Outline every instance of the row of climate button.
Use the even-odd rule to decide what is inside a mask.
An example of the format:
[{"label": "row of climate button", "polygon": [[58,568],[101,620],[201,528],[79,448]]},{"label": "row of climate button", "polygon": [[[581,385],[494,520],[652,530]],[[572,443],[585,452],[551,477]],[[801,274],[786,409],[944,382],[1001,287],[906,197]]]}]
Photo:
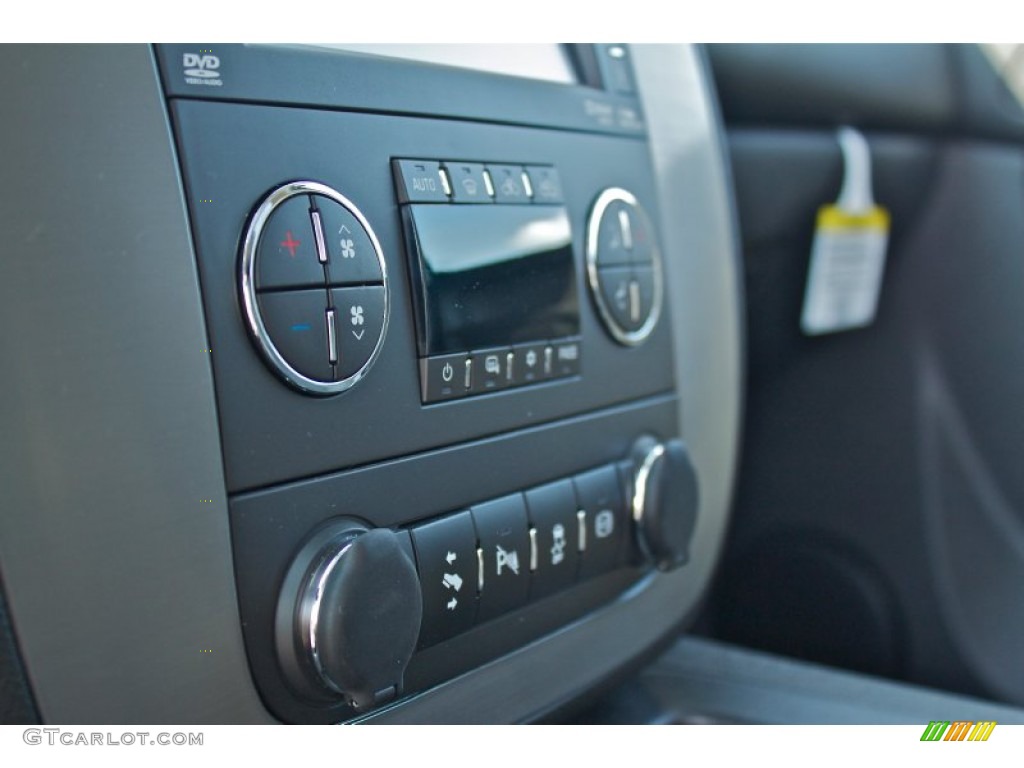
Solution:
[{"label": "row of climate button", "polygon": [[562,204],[564,200],[561,182],[557,170],[550,166],[522,165],[417,159],[397,159],[392,162],[399,202],[404,203],[531,204]]},{"label": "row of climate button", "polygon": [[578,338],[523,343],[519,345],[461,353],[431,356],[420,360],[421,376],[421,395],[423,403],[433,403],[538,383],[548,380],[578,375],[581,370],[581,346]]},{"label": "row of climate button", "polygon": [[628,517],[620,469],[612,464],[579,475],[473,506],[469,509],[411,528],[422,593],[423,612],[419,648],[430,646],[576,583],[610,571],[623,564],[627,556]]}]

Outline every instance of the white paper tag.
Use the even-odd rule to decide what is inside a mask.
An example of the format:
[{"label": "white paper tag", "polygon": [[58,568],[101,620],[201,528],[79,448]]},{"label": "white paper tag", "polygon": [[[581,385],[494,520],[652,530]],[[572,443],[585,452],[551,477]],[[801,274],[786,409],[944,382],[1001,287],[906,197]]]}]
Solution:
[{"label": "white paper tag", "polygon": [[844,127],[837,132],[844,162],[843,184],[837,203],[819,208],[800,326],[805,334],[816,335],[862,327],[871,324],[876,313],[884,268],[889,228],[889,214],[885,209],[874,204],[871,186],[871,165],[870,152],[866,139],[855,129]]},{"label": "white paper tag", "polygon": [[890,218],[885,210],[876,206],[863,215],[850,215],[835,206],[824,206],[819,212],[800,326],[806,334],[815,335],[862,327],[871,324],[876,313],[884,268]]}]

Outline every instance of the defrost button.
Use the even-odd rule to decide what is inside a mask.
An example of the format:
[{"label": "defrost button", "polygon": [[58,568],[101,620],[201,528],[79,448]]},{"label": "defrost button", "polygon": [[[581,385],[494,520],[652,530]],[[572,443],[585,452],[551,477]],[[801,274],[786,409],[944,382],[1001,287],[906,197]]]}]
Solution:
[{"label": "defrost button", "polygon": [[484,176],[484,166],[480,164],[455,162],[445,162],[444,166],[448,173],[452,194],[452,200],[457,203],[493,203],[493,178],[490,186]]}]

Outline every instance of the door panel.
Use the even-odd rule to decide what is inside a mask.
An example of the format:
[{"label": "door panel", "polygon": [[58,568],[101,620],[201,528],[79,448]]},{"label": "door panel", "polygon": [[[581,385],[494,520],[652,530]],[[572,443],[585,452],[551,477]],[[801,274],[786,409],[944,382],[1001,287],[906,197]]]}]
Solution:
[{"label": "door panel", "polygon": [[[978,49],[964,46],[711,46],[712,60],[727,128],[743,245],[747,301],[748,360],[745,435],[733,525],[705,625],[714,636],[808,659],[1017,702],[1024,701],[1024,670],[1019,663],[1019,640],[1024,629],[1024,476],[1017,470],[1024,433],[1024,360],[1022,296],[1024,281],[1024,154],[1016,104]],[[875,198],[893,217],[877,320],[869,328],[817,337],[803,336],[799,324],[817,207],[836,200],[841,180],[841,158],[834,130],[844,123],[863,129],[871,147]]]}]

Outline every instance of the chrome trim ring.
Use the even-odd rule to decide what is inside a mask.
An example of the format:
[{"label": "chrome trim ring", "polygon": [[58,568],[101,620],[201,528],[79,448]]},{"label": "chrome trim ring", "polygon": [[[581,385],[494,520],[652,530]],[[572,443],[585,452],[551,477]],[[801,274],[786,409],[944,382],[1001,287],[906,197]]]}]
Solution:
[{"label": "chrome trim ring", "polygon": [[665,452],[665,446],[661,443],[655,443],[647,452],[636,472],[634,480],[634,492],[631,502],[631,510],[638,543],[646,556],[651,557],[652,553],[644,528],[644,515],[646,510],[647,496],[647,488],[651,472],[656,464],[663,456]]},{"label": "chrome trim ring", "polygon": [[317,641],[317,636],[324,589],[338,563],[348,551],[355,539],[354,535],[332,556],[325,558],[311,576],[301,597],[298,633],[302,640],[309,658],[316,673],[324,684],[337,693],[344,694],[323,668]]},{"label": "chrome trim ring", "polygon": [[[588,283],[600,316],[607,330],[616,341],[627,346],[635,346],[644,342],[653,332],[661,313],[663,298],[662,258],[652,222],[633,194],[623,189],[614,187],[603,190],[593,205],[587,224],[586,255]],[[651,310],[642,326],[634,331],[627,330],[616,321],[602,295],[597,261],[598,257],[600,224],[609,205],[617,201],[627,204],[643,220],[651,237],[653,284],[654,295]]]},{"label": "chrome trim ring", "polygon": [[[295,181],[283,185],[272,191],[262,202],[251,217],[243,243],[239,274],[241,299],[250,335],[266,360],[290,385],[303,392],[318,395],[333,395],[346,391],[362,380],[378,357],[387,333],[390,311],[390,297],[386,265],[380,244],[374,231],[358,207],[334,189],[315,181]],[[380,267],[384,292],[384,316],[380,333],[373,351],[360,369],[346,378],[336,381],[323,381],[309,378],[292,367],[276,348],[264,324],[257,300],[255,273],[257,248],[265,225],[275,209],[289,199],[301,195],[317,195],[328,198],[341,205],[354,216],[369,237]],[[322,289],[330,291],[326,280]]]}]

